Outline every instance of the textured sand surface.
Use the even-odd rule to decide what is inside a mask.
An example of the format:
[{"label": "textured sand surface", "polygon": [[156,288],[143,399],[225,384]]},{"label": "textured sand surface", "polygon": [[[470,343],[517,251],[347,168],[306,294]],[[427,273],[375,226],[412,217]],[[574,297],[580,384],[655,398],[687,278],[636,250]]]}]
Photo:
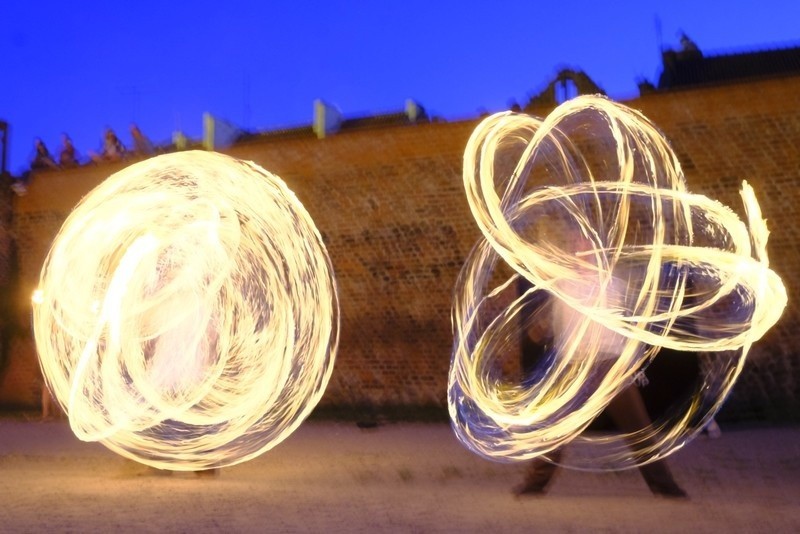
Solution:
[{"label": "textured sand surface", "polygon": [[603,474],[561,470],[548,496],[518,499],[509,490],[520,480],[524,466],[491,463],[471,454],[457,442],[446,424],[392,424],[366,430],[345,423],[307,423],[274,450],[250,462],[222,470],[217,477],[199,477],[188,472],[166,475],[120,457],[97,444],[82,443],[73,437],[66,422],[0,419],[0,532],[602,532],[800,532],[800,428],[724,428],[721,439],[699,438],[669,459],[676,478],[692,497],[686,502],[653,497],[636,470]]}]

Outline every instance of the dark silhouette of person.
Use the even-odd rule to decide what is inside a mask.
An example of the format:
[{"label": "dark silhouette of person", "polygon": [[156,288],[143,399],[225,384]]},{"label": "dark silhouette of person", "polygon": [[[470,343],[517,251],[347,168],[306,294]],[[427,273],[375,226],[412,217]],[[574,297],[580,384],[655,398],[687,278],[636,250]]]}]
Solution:
[{"label": "dark silhouette of person", "polygon": [[40,138],[36,138],[34,144],[34,154],[31,163],[31,169],[40,169],[57,168],[58,166],[52,157],[44,142]]},{"label": "dark silhouette of person", "polygon": [[[552,320],[552,313],[541,313],[542,307],[553,306],[553,298],[547,292],[537,291],[532,294],[524,304],[520,320],[523,325],[520,338],[520,361],[523,372],[526,376],[534,375],[545,359],[551,357],[554,352],[550,350],[554,341],[553,325],[544,323]],[[641,394],[636,384],[631,383],[618,394],[608,405],[605,412],[619,431],[626,433],[633,433],[651,424],[651,420],[646,408]],[[548,459],[536,458],[529,463],[522,483],[512,489],[517,496],[545,494],[552,479],[559,468],[559,463],[562,457],[562,449],[557,449],[548,454]],[[666,461],[662,459],[637,467],[653,494],[674,498],[688,498],[687,494],[675,481]],[[523,295],[533,286],[521,277],[517,284],[518,294]],[[533,314],[537,314],[538,320],[533,322],[527,318]]]},{"label": "dark silhouette of person", "polygon": [[122,161],[127,155],[127,151],[125,147],[111,128],[107,128],[104,133],[102,149],[100,154],[90,153],[92,160],[96,162],[107,161]]},{"label": "dark silhouette of person", "polygon": [[152,143],[147,136],[144,135],[136,124],[131,124],[130,129],[133,143],[132,150],[133,154],[138,157],[148,157],[155,152],[154,147]]},{"label": "dark silhouette of person", "polygon": [[62,135],[62,146],[59,155],[59,163],[62,168],[70,168],[79,166],[78,155],[76,150],[70,137],[66,133]]}]

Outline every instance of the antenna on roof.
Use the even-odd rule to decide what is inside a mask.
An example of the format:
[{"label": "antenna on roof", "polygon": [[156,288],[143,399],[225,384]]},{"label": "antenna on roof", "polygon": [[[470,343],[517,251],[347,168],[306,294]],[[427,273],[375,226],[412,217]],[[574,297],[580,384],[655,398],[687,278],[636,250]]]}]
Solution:
[{"label": "antenna on roof", "polygon": [[250,76],[249,71],[245,68],[243,76],[243,126],[246,130],[250,128],[250,117],[251,113],[250,98]]},{"label": "antenna on roof", "polygon": [[656,35],[659,51],[662,54],[664,50],[663,46],[662,25],[660,18],[657,13],[654,17],[654,22]]}]

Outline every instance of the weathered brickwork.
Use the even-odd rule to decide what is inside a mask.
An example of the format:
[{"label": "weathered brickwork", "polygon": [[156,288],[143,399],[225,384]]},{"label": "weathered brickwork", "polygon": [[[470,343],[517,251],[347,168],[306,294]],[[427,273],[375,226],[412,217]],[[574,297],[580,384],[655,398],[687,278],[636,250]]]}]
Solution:
[{"label": "weathered brickwork", "polygon": [[[450,306],[454,284],[463,260],[479,235],[466,203],[461,180],[461,162],[465,145],[477,121],[383,127],[342,133],[320,140],[310,137],[250,141],[227,150],[230,155],[255,161],[283,178],[307,208],[322,234],[333,261],[340,293],[341,313],[341,341],[333,377],[321,404],[326,407],[444,407],[451,345]],[[790,294],[790,306],[779,325],[752,349],[752,356],[723,414],[723,418],[794,417],[800,406],[800,365],[795,348],[798,333],[797,310],[792,302],[800,275],[800,253],[796,226],[800,164],[800,77],[649,95],[626,103],[650,116],[672,142],[683,163],[690,189],[720,200],[743,216],[738,190],[744,178],[754,185],[773,233],[771,239],[772,265],[784,278]],[[51,240],[67,213],[80,197],[117,168],[105,166],[42,174],[34,178],[28,194],[15,200],[14,222],[21,272],[15,304],[21,322],[29,321],[29,298]],[[0,402],[35,406],[38,371],[29,335],[15,341],[11,358],[16,374],[0,374]]]},{"label": "weathered brickwork", "polygon": [[342,315],[340,351],[332,380],[323,402],[338,405],[444,405],[446,379],[451,343],[449,310],[452,288],[464,256],[479,236],[471,221],[460,183],[461,156],[474,123],[458,123],[409,126],[342,134],[322,140],[308,139],[236,147],[229,152],[236,157],[253,160],[284,178],[310,212],[321,231],[332,258],[339,288]]},{"label": "weathered brickwork", "polygon": [[708,195],[731,207],[746,221],[738,191],[742,180],[747,180],[755,188],[765,218],[771,231],[769,246],[771,265],[783,278],[789,297],[789,305],[779,324],[762,340],[754,346],[743,373],[726,406],[723,415],[752,418],[769,417],[797,418],[800,413],[800,360],[798,353],[798,311],[797,300],[800,296],[800,240],[798,234],[798,209],[800,199],[800,77],[788,77],[773,80],[647,96],[631,103],[656,123],[671,141],[683,164],[690,190]]},{"label": "weathered brickwork", "polygon": [[14,237],[12,230],[12,195],[10,175],[0,175],[0,377],[6,374],[10,374],[10,360],[12,352],[11,347],[14,334],[14,322],[15,314],[11,305],[13,299],[16,264]]}]

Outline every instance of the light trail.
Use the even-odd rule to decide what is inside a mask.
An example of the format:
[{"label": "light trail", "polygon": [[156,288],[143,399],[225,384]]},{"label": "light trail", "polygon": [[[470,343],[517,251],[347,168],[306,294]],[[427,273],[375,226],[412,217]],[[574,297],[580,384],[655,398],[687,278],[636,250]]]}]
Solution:
[{"label": "light trail", "polygon": [[108,178],[84,198],[65,221],[47,257],[33,301],[34,330],[41,367],[48,387],[69,417],[72,430],[83,441],[99,441],[121,455],[163,470],[201,470],[232,465],[255,457],[280,443],[301,423],[319,401],[331,376],[338,339],[338,302],[330,259],[310,215],[280,178],[251,163],[214,153],[191,151],[159,156],[133,165]]},{"label": "light trail", "polygon": [[[781,278],[769,268],[766,246],[768,232],[751,186],[741,186],[750,229],[728,207],[708,198],[687,191],[679,161],[657,128],[640,113],[598,96],[584,96],[564,103],[543,121],[523,114],[499,113],[479,123],[464,152],[464,184],[469,205],[483,237],[468,257],[457,282],[453,310],[455,339],[448,388],[449,411],[456,435],[468,448],[487,458],[502,461],[525,460],[546,454],[568,443],[584,444],[564,463],[580,469],[618,469],[643,464],[674,452],[699,432],[721,406],[740,373],[750,346],[776,324],[788,301]],[[627,434],[583,432],[617,394],[636,379],[662,348],[700,353],[702,375],[683,401],[639,431]],[[527,336],[545,346],[541,359],[526,373],[509,369],[519,357],[520,336]]]}]

